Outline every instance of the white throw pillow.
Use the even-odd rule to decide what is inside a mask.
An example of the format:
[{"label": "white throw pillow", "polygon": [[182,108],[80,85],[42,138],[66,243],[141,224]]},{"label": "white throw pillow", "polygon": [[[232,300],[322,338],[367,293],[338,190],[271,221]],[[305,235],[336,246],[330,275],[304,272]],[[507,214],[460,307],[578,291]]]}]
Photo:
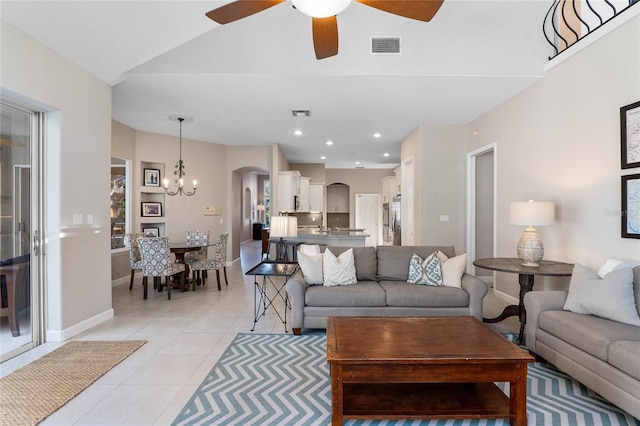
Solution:
[{"label": "white throw pillow", "polygon": [[298,251],[297,255],[298,263],[299,265],[306,283],[310,285],[323,285],[323,253],[315,254],[307,254],[302,251]]},{"label": "white throw pillow", "polygon": [[326,249],[323,258],[323,271],[324,277],[323,286],[331,286],[348,285],[357,283],[355,264],[353,252],[353,248],[344,252],[337,257],[328,249]]},{"label": "white throw pillow", "polygon": [[621,260],[613,259],[607,259],[603,265],[601,267],[598,272],[598,276],[602,279],[617,266],[623,263]]},{"label": "white throw pillow", "polygon": [[301,244],[298,248],[299,252],[302,252],[309,255],[320,254],[321,252],[320,250],[320,246],[318,245]]},{"label": "white throw pillow", "polygon": [[461,280],[466,268],[467,254],[462,254],[449,259],[442,251],[438,251],[438,257],[441,263],[444,286],[450,287],[461,288]]},{"label": "white throw pillow", "polygon": [[563,309],[580,314],[589,314],[631,325],[640,326],[640,318],[636,309],[633,285],[633,273],[631,268],[616,269],[607,274],[604,279],[600,279],[597,273],[579,264],[575,264],[571,278],[568,295]]},{"label": "white throw pillow", "polygon": [[443,284],[442,272],[440,262],[437,253],[435,252],[423,259],[414,253],[410,261],[407,281],[408,283],[435,286],[442,286]]},{"label": "white throw pillow", "polygon": [[615,259],[607,259],[598,272],[598,276],[603,279],[608,273],[614,270],[625,268],[634,268],[640,266],[640,262],[636,261],[626,261]]}]

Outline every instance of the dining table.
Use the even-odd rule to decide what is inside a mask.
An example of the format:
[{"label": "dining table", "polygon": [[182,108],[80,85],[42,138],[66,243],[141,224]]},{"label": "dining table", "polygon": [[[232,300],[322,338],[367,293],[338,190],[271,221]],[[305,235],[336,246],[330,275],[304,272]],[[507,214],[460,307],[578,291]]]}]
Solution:
[{"label": "dining table", "polygon": [[[198,246],[188,245],[187,242],[169,242],[170,252],[174,254],[176,263],[180,263],[185,265],[185,269],[184,286],[181,290],[186,291],[189,289],[190,278],[190,269],[188,265],[185,260],[185,253],[192,252],[200,250],[203,246]],[[179,274],[173,275],[173,284],[172,284],[174,288],[180,288],[180,281]],[[207,246],[214,245],[212,244],[208,244]]]}]

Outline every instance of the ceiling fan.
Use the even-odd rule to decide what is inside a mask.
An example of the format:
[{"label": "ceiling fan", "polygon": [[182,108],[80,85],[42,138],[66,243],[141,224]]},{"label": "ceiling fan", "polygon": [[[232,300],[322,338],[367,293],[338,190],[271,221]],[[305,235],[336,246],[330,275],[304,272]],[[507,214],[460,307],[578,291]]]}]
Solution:
[{"label": "ceiling fan", "polygon": [[[338,51],[338,38],[337,19],[336,15],[343,11],[349,5],[352,0],[291,0],[294,7],[303,13],[312,17],[312,30],[316,59],[322,59],[336,55]],[[360,3],[395,15],[427,22],[431,20],[438,11],[444,0],[354,0]],[[206,13],[207,17],[220,24],[226,24],[241,19],[282,3],[287,0],[237,0]]]}]

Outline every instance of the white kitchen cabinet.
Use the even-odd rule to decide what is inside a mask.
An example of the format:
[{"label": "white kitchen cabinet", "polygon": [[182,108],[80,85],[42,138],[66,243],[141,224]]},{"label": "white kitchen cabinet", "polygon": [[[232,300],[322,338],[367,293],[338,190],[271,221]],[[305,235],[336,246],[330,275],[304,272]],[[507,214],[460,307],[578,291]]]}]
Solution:
[{"label": "white kitchen cabinet", "polygon": [[395,176],[387,176],[381,179],[382,185],[382,190],[381,194],[383,203],[391,202],[393,198],[398,194],[395,182],[396,181]]},{"label": "white kitchen cabinet", "polygon": [[278,172],[278,203],[277,208],[279,212],[291,212],[296,211],[296,204],[299,204],[300,186],[300,172],[295,171]]},{"label": "white kitchen cabinet", "polygon": [[296,211],[305,212],[310,212],[310,182],[311,178],[307,177],[300,177],[299,180],[300,183],[299,188],[300,193],[299,194],[299,206]]},{"label": "white kitchen cabinet", "polygon": [[320,212],[324,211],[324,184],[310,184],[310,192],[309,190],[310,198],[310,211],[315,212]]},{"label": "white kitchen cabinet", "polygon": [[332,184],[327,186],[327,213],[349,213],[349,186],[342,184]]}]

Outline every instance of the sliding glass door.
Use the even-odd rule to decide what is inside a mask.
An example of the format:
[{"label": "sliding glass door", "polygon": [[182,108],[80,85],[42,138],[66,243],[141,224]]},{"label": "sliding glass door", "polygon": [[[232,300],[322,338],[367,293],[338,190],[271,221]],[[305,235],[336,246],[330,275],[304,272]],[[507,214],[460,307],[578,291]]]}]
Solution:
[{"label": "sliding glass door", "polygon": [[23,352],[40,343],[41,294],[40,275],[40,233],[41,227],[39,179],[41,169],[39,162],[42,143],[42,114],[3,100],[0,104],[0,287],[1,298],[0,319],[0,360],[4,360]]}]

